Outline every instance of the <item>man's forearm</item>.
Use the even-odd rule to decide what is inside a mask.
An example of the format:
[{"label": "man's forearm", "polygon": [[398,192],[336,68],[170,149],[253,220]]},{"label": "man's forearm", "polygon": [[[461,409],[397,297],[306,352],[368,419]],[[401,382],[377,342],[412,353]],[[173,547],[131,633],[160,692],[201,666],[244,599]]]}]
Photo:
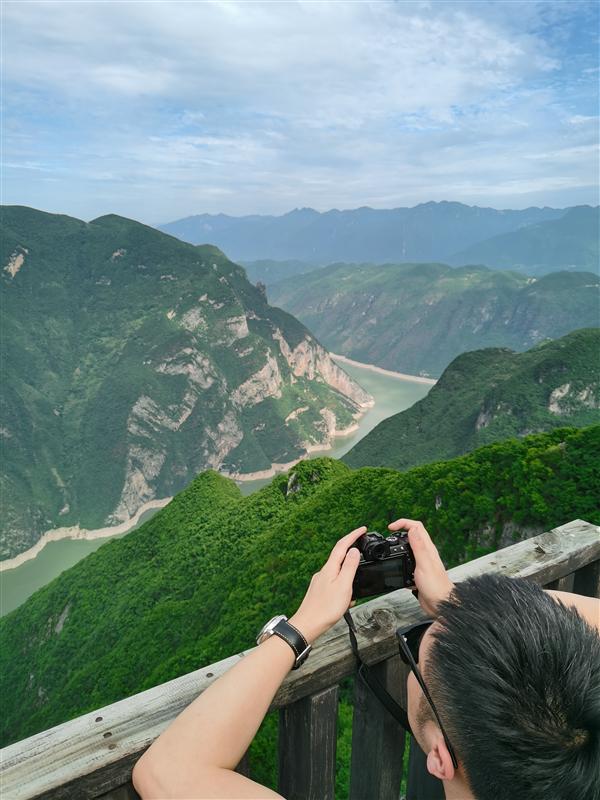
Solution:
[{"label": "man's forearm", "polygon": [[[267,712],[280,685],[294,664],[294,653],[286,642],[274,635],[255,649],[216,681],[188,706],[155,742],[141,759],[137,768],[138,775],[145,771],[170,787],[184,775],[186,780],[200,784],[202,772],[211,767],[234,770],[248,748]],[[296,615],[289,620],[312,642],[323,632],[312,627],[308,621]]]}]

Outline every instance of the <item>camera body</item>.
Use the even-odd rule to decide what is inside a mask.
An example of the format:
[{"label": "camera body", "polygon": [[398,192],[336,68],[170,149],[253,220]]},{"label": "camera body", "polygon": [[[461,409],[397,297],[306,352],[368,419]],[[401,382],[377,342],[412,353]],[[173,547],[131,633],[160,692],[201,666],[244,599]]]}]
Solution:
[{"label": "camera body", "polygon": [[364,533],[352,546],[360,550],[360,560],[353,583],[352,598],[357,599],[386,593],[402,588],[414,586],[414,577],[415,561],[406,532],[400,532],[386,537],[375,531]]}]

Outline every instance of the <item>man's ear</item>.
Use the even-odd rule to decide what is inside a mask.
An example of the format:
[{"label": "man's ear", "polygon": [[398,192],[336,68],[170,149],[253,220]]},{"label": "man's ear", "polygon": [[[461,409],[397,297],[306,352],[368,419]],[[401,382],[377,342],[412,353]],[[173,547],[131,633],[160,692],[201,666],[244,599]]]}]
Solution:
[{"label": "man's ear", "polygon": [[443,781],[451,781],[454,777],[455,771],[450,754],[448,750],[441,732],[438,730],[427,756],[427,767],[429,772],[435,777]]}]

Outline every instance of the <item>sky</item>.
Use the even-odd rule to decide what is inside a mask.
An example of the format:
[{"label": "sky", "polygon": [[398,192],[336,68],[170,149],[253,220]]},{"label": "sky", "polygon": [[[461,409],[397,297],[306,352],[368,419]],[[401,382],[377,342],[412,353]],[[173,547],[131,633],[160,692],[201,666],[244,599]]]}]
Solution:
[{"label": "sky", "polygon": [[595,2],[477,2],[320,1],[242,2],[101,2],[4,0],[2,7],[2,203],[27,205],[88,220],[113,212],[155,225],[198,213],[281,214],[297,207],[338,208],[411,206],[428,201],[449,200],[498,208],[598,204],[599,95],[598,86],[599,5]]}]

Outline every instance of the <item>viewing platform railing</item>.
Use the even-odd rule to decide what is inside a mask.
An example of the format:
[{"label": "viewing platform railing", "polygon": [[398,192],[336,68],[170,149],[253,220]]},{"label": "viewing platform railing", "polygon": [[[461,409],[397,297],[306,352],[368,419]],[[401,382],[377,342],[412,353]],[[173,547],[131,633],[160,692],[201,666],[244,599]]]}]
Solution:
[{"label": "viewing platform railing", "polygon": [[[243,652],[10,745],[2,751],[2,800],[33,798],[103,798],[107,800],[126,800],[137,797],[131,784],[131,769],[139,756],[165,728],[198,695],[246,654]],[[279,710],[279,791],[286,800],[334,800],[338,695],[338,682],[355,672],[355,660],[351,650],[346,623],[342,620],[319,640],[304,667],[289,674],[276,696],[272,707]],[[600,598],[600,527],[577,520],[449,570],[454,582],[489,571],[529,579],[542,586]],[[349,800],[399,800],[406,733],[361,682],[355,680]],[[408,590],[399,590],[353,608],[362,660],[373,665],[388,691],[403,704],[408,670],[398,656],[395,628],[424,618],[420,606]],[[246,774],[247,766],[244,758],[237,770]]]}]

